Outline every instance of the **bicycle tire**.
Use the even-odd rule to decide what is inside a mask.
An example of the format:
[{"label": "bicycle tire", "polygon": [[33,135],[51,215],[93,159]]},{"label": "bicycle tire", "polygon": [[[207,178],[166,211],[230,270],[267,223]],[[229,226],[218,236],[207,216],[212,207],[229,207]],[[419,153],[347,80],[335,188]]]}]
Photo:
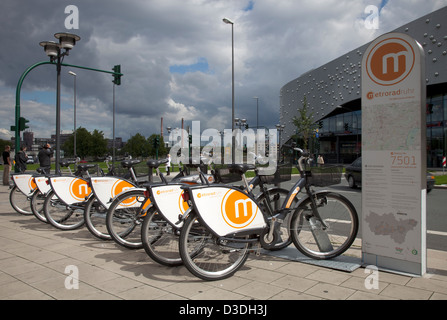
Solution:
[{"label": "bicycle tire", "polygon": [[[144,247],[141,239],[141,227],[144,217],[144,213],[141,212],[140,208],[146,200],[143,190],[131,190],[116,197],[112,202],[107,212],[106,219],[106,226],[109,234],[116,243],[124,247],[131,249],[139,249]],[[140,205],[136,207],[118,208],[119,205],[124,202],[134,198]]]},{"label": "bicycle tire", "polygon": [[30,198],[22,192],[20,190],[17,186],[14,186],[11,190],[9,196],[10,203],[14,210],[23,215],[31,215],[34,213],[31,211],[30,204]]},{"label": "bicycle tire", "polygon": [[154,206],[147,213],[146,217],[144,219],[141,229],[141,237],[144,249],[150,258],[159,263],[166,266],[178,266],[184,264],[179,253],[179,229],[175,228],[165,220],[161,214],[160,215]]},{"label": "bicycle tire", "polygon": [[340,255],[344,252],[351,246],[357,235],[359,225],[357,212],[351,202],[346,198],[340,194],[329,192],[324,192],[315,194],[318,212],[322,220],[327,224],[328,228],[326,230],[320,220],[314,217],[311,207],[311,199],[309,198],[303,201],[294,212],[291,221],[291,232],[293,243],[298,250],[305,255],[314,259],[330,259]]},{"label": "bicycle tire", "polygon": [[107,230],[106,221],[107,209],[99,203],[95,196],[91,196],[87,202],[84,209],[84,215],[85,225],[92,235],[99,239],[104,240],[110,240],[113,238],[109,234]]},{"label": "bicycle tire", "polygon": [[37,219],[45,223],[48,223],[44,213],[44,204],[45,198],[46,198],[44,194],[42,194],[40,190],[36,190],[33,194],[30,201],[30,205],[32,212]]},{"label": "bicycle tire", "polygon": [[217,244],[218,239],[202,224],[199,222],[195,213],[191,213],[185,221],[180,233],[179,244],[180,255],[185,266],[192,274],[201,279],[209,281],[221,280],[230,277],[243,266],[248,257],[250,245],[248,243],[234,242],[228,242],[227,245]]},{"label": "bicycle tire", "polygon": [[[290,232],[290,223],[292,214],[288,213],[281,224],[280,232],[279,230],[278,235],[280,240],[276,242],[273,246],[268,246],[264,248],[271,251],[280,250],[289,246],[292,242],[292,238]],[[273,208],[274,211],[279,210],[282,206],[290,191],[280,188],[267,189],[271,204],[272,203],[275,202]],[[265,200],[267,196],[266,193],[262,193],[256,196],[256,201],[259,206],[264,212],[268,214],[268,210],[262,207],[266,207]],[[291,207],[293,208],[296,203],[298,202],[298,198],[295,197],[292,202]]]},{"label": "bicycle tire", "polygon": [[57,197],[52,189],[46,197],[43,205],[44,211],[45,216],[48,222],[55,227],[61,230],[74,230],[79,228],[85,223],[84,218],[83,209],[75,208],[67,208],[67,205],[57,198]]}]

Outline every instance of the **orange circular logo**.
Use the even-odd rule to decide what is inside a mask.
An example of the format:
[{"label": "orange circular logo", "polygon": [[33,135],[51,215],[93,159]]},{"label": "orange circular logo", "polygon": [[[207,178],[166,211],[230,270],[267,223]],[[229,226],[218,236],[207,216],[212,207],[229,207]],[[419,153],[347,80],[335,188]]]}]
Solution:
[{"label": "orange circular logo", "polygon": [[[113,198],[122,192],[129,189],[134,188],[134,186],[128,182],[123,180],[118,180],[118,181],[114,183],[111,189],[111,197]],[[130,206],[135,204],[138,198],[134,197],[130,197],[122,201],[120,204],[124,206]]]},{"label": "orange circular logo", "polygon": [[397,84],[401,82],[410,74],[413,69],[415,61],[415,53],[411,45],[406,41],[400,38],[388,38],[377,43],[368,54],[366,61],[366,71],[370,79],[377,84],[384,86],[388,86]]},{"label": "orange circular logo", "polygon": [[37,185],[34,178],[32,176],[29,181],[29,186],[30,190],[35,190],[37,187]]},{"label": "orange circular logo", "polygon": [[69,190],[72,197],[78,201],[85,201],[86,197],[90,195],[91,191],[91,189],[88,184],[87,181],[81,180],[83,179],[75,178],[77,179],[73,179],[71,183],[70,182]]},{"label": "orange circular logo", "polygon": [[182,196],[184,192],[182,189],[182,193],[181,191],[178,201],[180,213],[183,215],[188,209],[189,207],[188,203],[185,201],[184,201]]},{"label": "orange circular logo", "polygon": [[236,190],[231,189],[224,196],[221,207],[222,215],[227,224],[234,228],[243,228],[249,225],[253,221],[256,216],[258,209],[257,205],[245,194]]}]

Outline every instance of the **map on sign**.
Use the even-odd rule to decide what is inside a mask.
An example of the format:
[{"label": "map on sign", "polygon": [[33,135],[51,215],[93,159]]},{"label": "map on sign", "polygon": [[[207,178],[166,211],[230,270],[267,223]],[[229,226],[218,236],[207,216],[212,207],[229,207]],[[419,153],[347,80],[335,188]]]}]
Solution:
[{"label": "map on sign", "polygon": [[362,131],[365,134],[375,139],[364,139],[362,147],[366,150],[413,150],[420,149],[421,142],[420,139],[420,110],[411,106],[407,103],[395,103],[391,105],[380,105],[370,106],[363,109],[365,119],[369,119],[362,124]]},{"label": "map on sign", "polygon": [[408,232],[415,229],[418,223],[415,219],[396,219],[395,215],[391,213],[381,215],[371,211],[365,216],[365,221],[371,232],[376,235],[383,236],[389,236],[395,243],[400,244],[404,244]]}]

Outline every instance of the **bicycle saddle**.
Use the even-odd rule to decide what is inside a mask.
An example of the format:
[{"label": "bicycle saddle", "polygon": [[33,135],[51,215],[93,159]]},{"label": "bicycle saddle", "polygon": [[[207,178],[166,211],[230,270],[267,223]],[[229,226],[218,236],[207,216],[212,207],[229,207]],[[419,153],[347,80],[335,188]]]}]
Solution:
[{"label": "bicycle saddle", "polygon": [[127,168],[129,168],[141,162],[141,160],[135,159],[131,160],[123,160],[121,163],[122,167]]},{"label": "bicycle saddle", "polygon": [[160,165],[168,162],[168,159],[163,159],[161,160],[151,160],[147,161],[147,166],[151,168],[158,168]]},{"label": "bicycle saddle", "polygon": [[92,168],[97,166],[94,164],[80,164],[76,167],[80,170],[83,170],[84,171],[88,169],[88,168]]},{"label": "bicycle saddle", "polygon": [[77,163],[75,161],[65,160],[61,161],[60,160],[60,165],[63,167],[67,167],[71,164]]},{"label": "bicycle saddle", "polygon": [[255,165],[251,164],[229,164],[228,167],[231,173],[232,172],[243,174],[247,171],[249,170],[253,170],[255,169]]}]

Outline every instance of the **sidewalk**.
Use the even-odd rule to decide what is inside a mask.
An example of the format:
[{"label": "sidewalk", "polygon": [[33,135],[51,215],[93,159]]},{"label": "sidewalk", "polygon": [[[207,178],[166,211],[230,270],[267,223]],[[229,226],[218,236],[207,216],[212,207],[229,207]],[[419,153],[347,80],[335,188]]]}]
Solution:
[{"label": "sidewalk", "polygon": [[[213,282],[205,282],[193,276],[183,267],[170,268],[153,262],[143,250],[130,250],[120,247],[114,243],[101,241],[93,237],[85,227],[72,231],[61,231],[39,221],[33,216],[24,216],[16,213],[9,203],[9,188],[0,185],[0,300],[40,299],[73,300],[108,299],[129,300],[139,299],[158,300],[219,300],[223,301],[238,300],[291,300],[312,299],[371,300],[388,299],[407,300],[411,299],[426,300],[447,300],[447,252],[428,250],[428,273],[422,277],[412,277],[379,271],[378,288],[368,289],[366,284],[371,273],[366,269],[361,267],[351,272],[341,271],[263,254],[259,256],[252,254],[242,269],[229,279]],[[349,256],[359,258],[361,253],[360,245],[349,251]],[[72,279],[77,271],[79,276],[79,283]]]}]

